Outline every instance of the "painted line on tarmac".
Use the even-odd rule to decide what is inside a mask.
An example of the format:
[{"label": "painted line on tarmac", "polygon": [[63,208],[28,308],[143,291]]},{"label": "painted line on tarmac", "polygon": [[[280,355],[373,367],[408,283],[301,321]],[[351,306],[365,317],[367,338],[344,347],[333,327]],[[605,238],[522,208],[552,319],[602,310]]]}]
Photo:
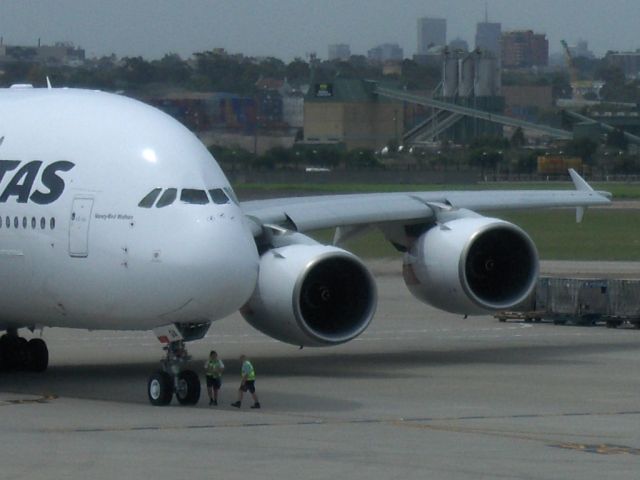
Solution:
[{"label": "painted line on tarmac", "polygon": [[640,456],[640,448],[603,443],[593,444],[570,442],[555,443],[551,437],[563,437],[570,436],[584,438],[596,438],[600,439],[613,436],[576,434],[569,434],[565,432],[523,432],[508,430],[477,428],[469,428],[451,425],[420,425],[400,423],[394,424],[401,427],[434,431],[489,436],[500,438],[529,441],[533,442],[542,443],[549,447],[588,453],[603,455],[629,455]]},{"label": "painted line on tarmac", "polygon": [[9,406],[31,404],[42,404],[47,403],[58,398],[58,395],[44,395],[39,397],[33,398],[21,398],[6,400],[0,400],[0,407],[5,406]]},{"label": "painted line on tarmac", "polygon": [[[640,416],[640,411],[621,411],[619,412],[574,412],[543,414],[520,414],[497,416],[425,417],[405,417],[396,419],[382,418],[328,419],[312,419],[304,418],[285,421],[280,420],[268,421],[258,421],[254,418],[250,421],[229,422],[216,424],[209,423],[178,425],[165,425],[119,426],[53,429],[44,430],[48,433],[98,433],[193,430],[214,429],[313,426],[344,425],[388,425],[407,428],[457,433],[474,434],[541,442],[559,448],[563,445],[583,445],[579,443],[556,443],[557,439],[548,437],[573,437],[601,439],[609,437],[604,435],[570,434],[559,432],[541,432],[537,433],[476,427],[468,427],[453,424],[459,422],[486,420],[500,420],[543,419],[581,416],[606,417],[628,415]],[[622,447],[630,452],[636,450],[632,447]],[[285,412],[274,412],[275,415],[289,415]]]},{"label": "painted line on tarmac", "polygon": [[618,445],[600,444],[592,444],[566,443],[554,445],[550,446],[557,448],[601,455],[629,455],[640,456],[640,449],[632,447]]}]

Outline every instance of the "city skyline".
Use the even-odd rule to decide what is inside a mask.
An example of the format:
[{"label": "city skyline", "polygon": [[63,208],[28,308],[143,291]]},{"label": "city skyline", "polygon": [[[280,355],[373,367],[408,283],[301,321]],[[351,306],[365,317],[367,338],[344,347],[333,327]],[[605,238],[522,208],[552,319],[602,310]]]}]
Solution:
[{"label": "city skyline", "polygon": [[[417,52],[417,18],[438,17],[447,19],[447,41],[459,37],[474,45],[476,24],[485,20],[485,2],[474,0],[404,0],[402,9],[383,0],[326,0],[322,3],[290,0],[264,0],[257,5],[252,1],[192,0],[186,3],[169,0],[140,0],[101,2],[97,0],[60,0],[53,2],[42,0],[6,0],[0,6],[0,33],[5,44],[18,45],[52,44],[58,41],[70,41],[86,50],[88,57],[115,54],[119,56],[142,56],[151,60],[167,53],[179,53],[184,59],[195,52],[224,47],[228,52],[256,56],[274,56],[287,61],[315,52],[325,59],[328,44],[349,44],[352,54],[366,55],[368,50],[382,44],[397,43],[408,58]],[[529,29],[548,36],[551,53],[561,53],[560,39],[574,45],[580,39],[588,40],[590,49],[601,57],[607,50],[634,51],[640,47],[640,40],[635,33],[635,19],[640,16],[640,3],[627,0],[610,0],[605,12],[600,3],[590,0],[539,1],[509,0],[487,0],[489,22],[502,23],[502,31]]]}]

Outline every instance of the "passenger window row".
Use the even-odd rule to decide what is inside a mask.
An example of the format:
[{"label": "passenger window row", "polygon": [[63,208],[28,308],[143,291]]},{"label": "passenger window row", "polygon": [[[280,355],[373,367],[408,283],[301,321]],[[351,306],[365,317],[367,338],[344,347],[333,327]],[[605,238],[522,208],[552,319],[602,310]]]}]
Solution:
[{"label": "passenger window row", "polygon": [[[3,223],[1,216],[0,219],[0,229],[4,228],[8,229],[12,228],[17,229],[21,228],[26,229],[30,226],[32,230],[37,229],[39,223],[40,230],[45,230],[47,227],[47,220],[42,216],[39,221],[35,217],[31,217],[30,222],[27,216],[23,216],[21,220],[18,216],[13,217],[13,220],[10,216],[6,216]],[[55,230],[55,218],[51,217],[48,222],[49,230]]]},{"label": "passenger window row", "polygon": [[[198,205],[205,205],[212,202],[219,205],[228,204],[232,198],[234,203],[238,203],[232,191],[227,188],[217,188],[206,191],[199,189],[182,189],[180,192],[180,200],[182,203]],[[155,188],[150,192],[139,202],[138,206],[144,208],[152,208],[155,202],[156,208],[162,208],[170,205],[174,203],[178,197],[178,189],[174,188],[168,188],[163,190],[162,188]]]}]

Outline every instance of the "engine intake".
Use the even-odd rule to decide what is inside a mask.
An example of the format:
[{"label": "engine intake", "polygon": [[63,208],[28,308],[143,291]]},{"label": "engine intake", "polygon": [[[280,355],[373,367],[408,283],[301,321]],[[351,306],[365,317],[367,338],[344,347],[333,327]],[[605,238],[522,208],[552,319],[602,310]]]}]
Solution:
[{"label": "engine intake", "polygon": [[533,291],[538,277],[538,257],[536,248],[529,236],[519,227],[501,220],[479,216],[453,220],[432,228],[422,235],[405,257],[404,274],[405,282],[414,296],[438,308],[455,313],[472,314],[484,313],[488,311],[509,309],[524,301]]},{"label": "engine intake", "polygon": [[377,300],[375,283],[368,270],[357,257],[339,248],[320,245],[291,245],[267,251],[261,258],[260,269],[257,286],[250,300],[241,310],[242,315],[255,328],[276,339],[296,345],[313,346],[327,346],[347,342],[358,336],[368,327],[374,314]]}]

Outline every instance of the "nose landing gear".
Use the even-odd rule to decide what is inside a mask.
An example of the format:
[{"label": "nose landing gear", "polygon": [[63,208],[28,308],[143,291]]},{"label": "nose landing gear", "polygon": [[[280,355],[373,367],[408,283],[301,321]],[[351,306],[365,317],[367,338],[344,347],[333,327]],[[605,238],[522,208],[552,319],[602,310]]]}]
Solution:
[{"label": "nose landing gear", "polygon": [[164,348],[167,353],[165,358],[161,361],[162,369],[151,375],[148,381],[148,396],[152,405],[159,406],[168,405],[171,401],[174,393],[179,403],[183,405],[193,405],[198,402],[200,395],[200,381],[196,373],[191,370],[181,370],[184,366],[191,358],[187,353],[183,340],[178,340],[169,343]]},{"label": "nose landing gear", "polygon": [[165,343],[166,356],[161,362],[162,368],[150,376],[147,385],[147,392],[150,403],[155,406],[164,406],[170,403],[174,394],[178,402],[182,405],[194,405],[199,401],[201,389],[200,380],[198,376],[193,370],[183,369],[191,358],[188,354],[185,345],[185,341],[200,339],[205,335],[210,323],[181,325],[175,324],[164,326],[154,330],[160,342]]}]

